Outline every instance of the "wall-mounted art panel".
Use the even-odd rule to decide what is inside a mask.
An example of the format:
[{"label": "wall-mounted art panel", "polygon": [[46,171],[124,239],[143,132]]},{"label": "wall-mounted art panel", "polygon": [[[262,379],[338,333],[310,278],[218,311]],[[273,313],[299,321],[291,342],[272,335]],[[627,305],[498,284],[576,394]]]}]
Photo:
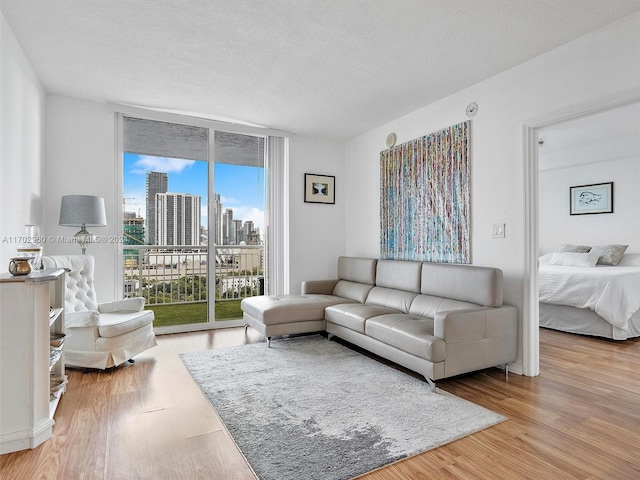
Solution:
[{"label": "wall-mounted art panel", "polygon": [[449,263],[470,263],[470,197],[469,120],[407,142],[381,152],[380,158],[381,174],[381,246],[380,257],[386,259],[414,260]]}]

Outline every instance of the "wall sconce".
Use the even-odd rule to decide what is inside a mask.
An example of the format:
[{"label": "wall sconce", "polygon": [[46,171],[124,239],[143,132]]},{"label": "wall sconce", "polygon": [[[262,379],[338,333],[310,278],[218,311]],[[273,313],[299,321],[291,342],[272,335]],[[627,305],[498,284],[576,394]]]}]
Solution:
[{"label": "wall sconce", "polygon": [[95,241],[95,236],[86,229],[86,227],[107,226],[104,198],[100,197],[84,195],[66,195],[62,197],[61,204],[59,223],[62,226],[81,227],[81,230],[76,233],[74,237],[76,241],[80,246],[82,250],[82,254],[85,254],[88,244]]}]

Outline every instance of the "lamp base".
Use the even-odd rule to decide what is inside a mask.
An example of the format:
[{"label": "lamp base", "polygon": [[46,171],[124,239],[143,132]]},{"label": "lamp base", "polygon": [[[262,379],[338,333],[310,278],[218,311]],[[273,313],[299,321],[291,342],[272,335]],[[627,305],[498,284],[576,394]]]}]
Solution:
[{"label": "lamp base", "polygon": [[96,239],[94,235],[90,232],[86,230],[86,226],[84,224],[80,230],[74,236],[76,242],[80,245],[83,255],[86,254],[86,250],[89,243],[93,243]]}]

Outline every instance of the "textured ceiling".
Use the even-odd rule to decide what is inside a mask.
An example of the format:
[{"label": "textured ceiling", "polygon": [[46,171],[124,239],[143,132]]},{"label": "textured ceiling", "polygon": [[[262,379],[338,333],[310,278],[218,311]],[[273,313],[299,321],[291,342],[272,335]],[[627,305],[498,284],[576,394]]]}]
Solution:
[{"label": "textured ceiling", "polygon": [[383,124],[516,65],[640,9],[640,0],[279,0],[261,1],[221,0],[0,0],[0,9],[48,92],[99,101],[107,101],[182,112],[201,117],[259,125],[299,133],[344,139]]},{"label": "textured ceiling", "polygon": [[539,167],[541,171],[560,169],[593,163],[631,159],[637,160],[640,156],[640,103],[636,102],[627,105],[580,117],[576,119],[547,127],[539,131],[539,138],[543,141],[539,149]]}]

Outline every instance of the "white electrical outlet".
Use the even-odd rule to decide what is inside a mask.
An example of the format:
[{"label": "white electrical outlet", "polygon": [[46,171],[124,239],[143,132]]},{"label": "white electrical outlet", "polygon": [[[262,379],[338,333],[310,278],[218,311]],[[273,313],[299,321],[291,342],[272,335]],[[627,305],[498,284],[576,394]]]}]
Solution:
[{"label": "white electrical outlet", "polygon": [[492,227],[492,238],[504,238],[505,236],[505,226],[504,222],[499,224],[493,224]]}]

